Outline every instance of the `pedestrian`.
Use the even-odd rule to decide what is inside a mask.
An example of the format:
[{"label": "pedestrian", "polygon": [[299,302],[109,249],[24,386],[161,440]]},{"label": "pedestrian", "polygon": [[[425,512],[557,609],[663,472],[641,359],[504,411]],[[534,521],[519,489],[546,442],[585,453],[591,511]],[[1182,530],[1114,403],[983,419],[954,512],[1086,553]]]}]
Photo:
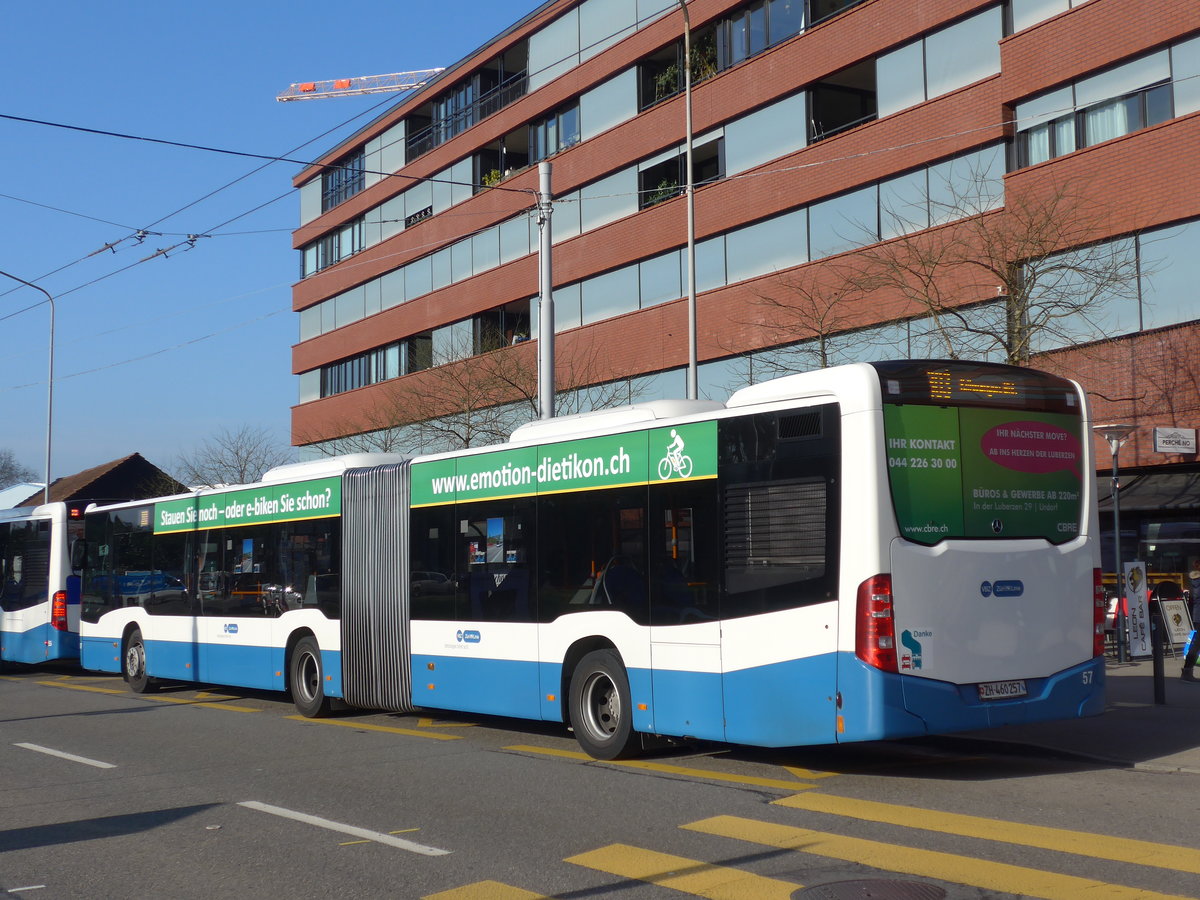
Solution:
[{"label": "pedestrian", "polygon": [[1200,634],[1198,634],[1196,621],[1200,614],[1200,591],[1192,590],[1190,613],[1192,622],[1192,629],[1184,651],[1184,661],[1181,676],[1182,681],[1195,682],[1200,682],[1200,678],[1195,674],[1195,667],[1200,650]]}]

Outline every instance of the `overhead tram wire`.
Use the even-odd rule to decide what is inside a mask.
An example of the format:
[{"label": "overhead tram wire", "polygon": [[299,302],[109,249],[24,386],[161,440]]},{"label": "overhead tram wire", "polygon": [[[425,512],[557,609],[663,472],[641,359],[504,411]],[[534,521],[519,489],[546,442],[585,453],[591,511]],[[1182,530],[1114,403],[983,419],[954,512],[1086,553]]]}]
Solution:
[{"label": "overhead tram wire", "polygon": [[[974,128],[928,137],[898,145],[884,147],[845,156],[834,157],[829,159],[749,173],[743,173],[726,177],[730,179],[754,178],[813,168],[859,158],[936,142],[983,131],[993,130],[997,125],[987,125]],[[226,150],[152,138],[129,135],[23,118],[0,113],[0,119],[10,119],[63,128],[136,140],[142,140],[204,151],[223,153],[267,160],[267,166],[273,162],[290,162],[301,165],[329,168],[338,168],[337,164],[323,164],[298,160],[285,156],[274,157],[242,151]],[[93,280],[61,292],[58,296],[63,296],[89,286],[163,254],[157,253],[151,256]],[[277,197],[221,224],[205,232],[194,233],[198,236],[211,236],[211,232],[216,230],[279,200],[293,195],[289,191]],[[464,186],[476,186],[472,184],[449,180],[371,171],[371,174],[376,174],[386,177],[399,177],[414,180],[453,184]],[[525,189],[508,189],[495,185],[491,190],[505,190],[511,193],[528,194],[535,192]],[[33,306],[0,317],[0,322],[26,311]],[[168,253],[180,247],[185,241],[168,248],[163,252]],[[1015,120],[1007,119],[998,124],[1002,126],[1011,123]],[[54,271],[56,272],[75,264],[75,262]],[[632,194],[640,195],[643,191],[636,191]],[[161,222],[170,216],[156,220]],[[4,296],[7,292],[2,292],[0,297]],[[559,200],[555,202],[571,202]]]},{"label": "overhead tram wire", "polygon": [[[204,151],[221,153],[265,160],[265,164],[229,183],[228,187],[259,171],[274,162],[290,162],[307,167],[319,166],[323,168],[338,168],[337,164],[323,164],[310,161],[292,159],[288,156],[272,156],[241,151],[230,150],[167,140],[75,126],[0,113],[0,119],[36,124],[101,135],[156,143],[188,149],[195,149]],[[975,132],[989,130],[997,126],[991,125],[924,139],[900,145],[887,147],[850,155],[846,157],[839,157],[817,162],[785,167],[759,172],[739,174],[728,178],[740,178],[759,177],[770,174],[784,173],[818,166],[881,153],[912,146],[930,143],[956,136],[967,135]],[[370,174],[377,174],[387,178],[396,177],[408,178],[414,181],[427,181],[454,184],[463,184],[445,179],[436,179],[402,175],[398,173],[391,173],[370,171]],[[324,133],[313,140],[317,140],[354,120],[375,110],[380,106],[394,102],[394,97],[388,96],[384,100],[360,114]],[[289,191],[279,197],[258,206],[209,230],[214,231],[283,198],[290,196],[293,192]],[[161,222],[224,189],[220,188],[168,215],[157,220],[154,224]],[[69,267],[95,254],[93,253],[39,277],[43,278]],[[106,275],[64,292],[71,293],[111,276]],[[532,191],[508,189],[498,185],[491,188],[493,190],[502,190],[518,193],[537,193]],[[140,261],[109,274],[112,275],[119,274],[147,260]],[[27,308],[0,318],[1,321],[28,310]],[[1015,124],[1015,119],[1007,119],[1000,125]],[[644,22],[658,16],[651,16],[637,22],[638,27]],[[198,236],[211,236],[208,232],[196,234]],[[551,68],[559,63],[551,63],[546,68]],[[100,252],[104,249],[111,249],[111,245],[105,245]],[[313,141],[300,145],[301,148]],[[0,293],[0,298],[4,295],[9,292]],[[536,21],[536,17],[528,21]],[[564,57],[563,62],[570,57]],[[642,194],[638,190],[635,194]],[[155,258],[158,254],[148,258]],[[516,24],[525,24],[523,21]],[[1190,78],[1199,76],[1186,76]],[[549,14],[544,12],[543,16]]]},{"label": "overhead tram wire", "polygon": [[[161,235],[165,232],[151,232],[149,229],[162,222],[167,220],[265,169],[276,161],[287,161],[288,156],[367,116],[373,114],[381,107],[393,102],[394,98],[388,97],[377,103],[289,150],[284,157],[274,158],[264,157],[265,161],[262,165],[166,215],[161,217],[143,228],[136,228],[132,226],[124,226],[119,223],[113,223],[65,210],[58,210],[53,207],[45,207],[68,214],[78,215],[121,227],[128,227],[132,234],[126,237],[105,244],[99,249],[40,276],[35,281],[48,277],[100,253],[107,249],[116,252],[116,247],[125,241],[137,238],[140,244],[142,238],[151,234]],[[272,200],[258,206],[209,230],[215,230],[231,222],[257,211],[265,206],[291,195],[290,191]],[[42,206],[46,205],[13,197],[11,199]],[[189,236],[203,234],[179,232],[173,236]],[[0,292],[0,298],[13,291]],[[147,138],[144,140],[157,140]],[[5,117],[0,113],[0,118]]]},{"label": "overhead tram wire", "polygon": [[[315,167],[325,169],[338,169],[343,167],[336,163],[324,163],[285,156],[277,156],[143,136],[48,121],[0,113],[0,119],[50,127],[107,137],[151,143],[174,147],[248,158],[264,160],[269,163],[285,162],[306,167]],[[416,182],[425,182],[475,187],[475,183],[363,169],[364,173],[389,178],[401,178]],[[511,193],[532,194],[537,192],[531,190],[505,188],[499,185],[489,188],[495,191],[506,191]]]},{"label": "overhead tram wire", "polygon": [[[147,236],[153,234],[157,235],[162,233],[148,231],[151,227],[176,215],[253,175],[258,173],[272,164],[275,160],[269,159],[262,165],[214,190],[159,219],[144,228],[135,228],[131,226],[124,226],[119,223],[105,223],[115,225],[119,227],[128,227],[133,234],[105,244],[101,248],[36,278],[34,282],[48,277],[69,268],[106,250],[110,250],[115,253],[117,246],[131,239],[137,239],[139,244]],[[357,120],[372,114],[381,107],[392,101],[390,97],[373,105],[286,152],[289,155],[353,123]],[[160,254],[152,256],[83,284],[59,293],[59,297],[96,283],[101,280],[123,272]],[[221,224],[210,230],[214,231],[218,228],[251,214],[268,205],[292,195],[289,191]],[[0,322],[28,311],[38,304],[34,304],[4,316],[0,317]],[[198,237],[207,233],[179,233],[174,236]],[[82,215],[63,210],[56,210],[67,214]],[[0,293],[1,298],[16,289]],[[12,198],[23,202],[34,203],[20,198]],[[176,249],[180,244],[167,250]],[[106,220],[94,219],[102,222]]]}]

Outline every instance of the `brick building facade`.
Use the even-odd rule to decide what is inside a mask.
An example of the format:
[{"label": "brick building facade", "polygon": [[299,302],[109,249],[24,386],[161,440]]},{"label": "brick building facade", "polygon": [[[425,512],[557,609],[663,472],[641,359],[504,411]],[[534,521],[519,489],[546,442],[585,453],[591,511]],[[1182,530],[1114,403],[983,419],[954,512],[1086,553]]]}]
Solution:
[{"label": "brick building facade", "polygon": [[[835,327],[781,314],[798,283],[837,286],[847,268],[898,242],[938,242],[960,232],[970,241],[973,221],[1015,219],[1015,199],[1069,194],[1094,212],[1084,227],[1044,238],[1043,248],[1068,256],[1080,246],[1111,248],[1129,277],[1080,316],[1039,336],[1031,364],[1077,378],[1089,389],[1095,421],[1130,421],[1139,427],[1120,457],[1136,483],[1122,528],[1162,572],[1186,570],[1200,536],[1200,498],[1175,493],[1168,504],[1154,485],[1194,471],[1195,456],[1154,452],[1152,428],[1200,426],[1200,306],[1194,297],[1200,271],[1200,5],[1182,0],[691,0],[699,364],[701,395],[722,400],[730,390],[812,356],[815,338],[827,338],[835,362],[859,357],[944,355],[929,309],[902,292],[879,290],[839,309]],[[553,265],[560,389],[602,382],[633,399],[683,395],[687,350],[686,203],[681,191],[685,117],[681,78],[683,17],[676,0],[551,0],[299,173],[301,278],[293,289],[301,336],[292,353],[301,399],[293,411],[293,442],[319,450],[369,442],[375,432],[452,413],[437,401],[447,373],[504,361],[509,372],[535,369],[538,283],[537,162],[553,163]],[[976,317],[994,314],[1001,285],[949,266],[936,274],[944,294]],[[978,352],[1003,362],[994,345]],[[958,202],[971,189],[971,214]]]}]

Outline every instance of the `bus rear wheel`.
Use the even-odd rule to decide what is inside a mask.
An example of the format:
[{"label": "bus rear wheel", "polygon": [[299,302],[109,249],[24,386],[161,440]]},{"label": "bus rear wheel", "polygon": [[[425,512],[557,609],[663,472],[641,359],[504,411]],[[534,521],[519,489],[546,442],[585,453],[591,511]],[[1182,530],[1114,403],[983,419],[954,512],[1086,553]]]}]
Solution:
[{"label": "bus rear wheel", "polygon": [[323,688],[324,680],[323,667],[319,645],[313,637],[304,637],[299,640],[292,652],[289,684],[294,705],[299,713],[308,718],[319,718],[328,715],[330,708],[330,700],[325,696]]},{"label": "bus rear wheel", "polygon": [[136,693],[149,693],[158,690],[158,682],[147,675],[145,645],[140,631],[135,629],[130,635],[126,643],[122,661],[122,673],[131,690]]},{"label": "bus rear wheel", "polygon": [[632,706],[627,674],[618,654],[611,650],[599,650],[586,654],[572,673],[569,695],[569,716],[576,738],[582,749],[595,759],[609,760],[626,758],[636,755],[641,748],[640,735],[632,728]]}]

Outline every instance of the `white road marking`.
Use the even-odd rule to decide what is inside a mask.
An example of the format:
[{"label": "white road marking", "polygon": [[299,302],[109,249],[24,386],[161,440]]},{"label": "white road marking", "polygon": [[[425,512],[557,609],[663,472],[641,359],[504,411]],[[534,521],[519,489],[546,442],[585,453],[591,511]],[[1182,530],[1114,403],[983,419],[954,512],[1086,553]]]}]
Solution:
[{"label": "white road marking", "polygon": [[117,766],[110,763],[99,761],[30,743],[17,743],[14,745],[20,747],[52,756],[88,765],[99,768],[116,768]]},{"label": "white road marking", "polygon": [[327,819],[255,801],[244,801],[237,805],[294,820],[366,840],[384,844],[412,852],[430,856],[448,855],[451,851],[430,847],[382,833],[332,821]]}]

